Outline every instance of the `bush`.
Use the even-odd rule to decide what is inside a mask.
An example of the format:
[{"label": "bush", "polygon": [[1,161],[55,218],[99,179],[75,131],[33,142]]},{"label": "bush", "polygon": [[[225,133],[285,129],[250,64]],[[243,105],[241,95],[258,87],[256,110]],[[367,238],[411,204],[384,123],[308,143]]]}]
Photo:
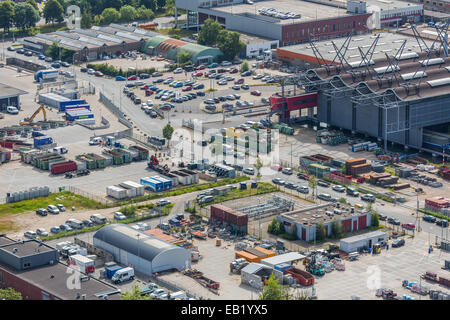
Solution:
[{"label": "bush", "polygon": [[[95,71],[99,71],[106,75],[113,77],[118,76],[129,76],[132,74],[127,74],[127,72],[122,70],[123,69],[118,69],[113,66],[106,63],[101,63],[99,64],[87,64],[87,68],[91,68],[95,70]],[[138,69],[136,73],[139,74],[144,73],[151,74],[155,72],[155,68],[146,68],[142,69]]]},{"label": "bush", "polygon": [[324,225],[322,224],[324,223],[320,223],[316,225],[316,240],[321,241],[325,240],[326,236],[326,230]]},{"label": "bush", "polygon": [[371,221],[371,225],[372,227],[376,227],[376,229],[379,225],[379,215],[377,213],[373,213],[372,216]]},{"label": "bush", "polygon": [[268,228],[268,232],[275,235],[279,235],[283,233],[284,233],[284,225],[280,222],[274,217],[272,221],[269,225]]},{"label": "bush", "polygon": [[342,234],[342,226],[340,221],[336,220],[335,219],[332,223],[331,228],[331,234],[333,238],[340,238]]}]

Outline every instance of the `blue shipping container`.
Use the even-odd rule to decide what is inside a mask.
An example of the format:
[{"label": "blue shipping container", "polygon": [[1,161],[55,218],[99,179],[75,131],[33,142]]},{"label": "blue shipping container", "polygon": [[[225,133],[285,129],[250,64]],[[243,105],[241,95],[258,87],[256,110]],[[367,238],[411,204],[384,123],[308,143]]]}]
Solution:
[{"label": "blue shipping container", "polygon": [[275,264],[274,269],[282,272],[285,273],[286,270],[290,268],[291,268],[291,264],[287,263],[282,263],[277,265],[276,266]]},{"label": "blue shipping container", "polygon": [[110,279],[111,279],[114,274],[119,270],[123,268],[122,267],[117,265],[113,265],[115,266],[107,267],[105,269],[107,278]]},{"label": "blue shipping container", "polygon": [[149,178],[141,178],[140,180],[140,184],[144,185],[146,189],[149,189],[155,192],[158,192],[163,190],[163,183],[159,181]]},{"label": "blue shipping container", "polygon": [[78,108],[84,108],[88,110],[91,110],[89,104],[76,104],[78,105],[73,105],[67,106],[65,107],[65,111],[67,111]]},{"label": "blue shipping container", "polygon": [[33,139],[35,137],[45,136],[46,135],[41,132],[37,131],[33,131],[32,134]]},{"label": "blue shipping container", "polygon": [[82,99],[74,99],[76,100],[65,101],[61,101],[59,104],[59,111],[65,111],[67,106],[71,106],[75,105],[86,104],[86,101]]},{"label": "blue shipping container", "polygon": [[88,110],[86,109],[82,110],[78,110],[68,111],[66,113],[66,120],[69,121],[73,121],[81,119],[90,119],[94,118],[94,114]]},{"label": "blue shipping container", "polygon": [[53,139],[51,137],[45,136],[34,137],[34,147],[36,147],[51,144],[53,143]]},{"label": "blue shipping container", "polygon": [[166,190],[172,188],[172,181],[159,176],[152,176],[151,178],[158,181],[163,183],[163,189]]}]

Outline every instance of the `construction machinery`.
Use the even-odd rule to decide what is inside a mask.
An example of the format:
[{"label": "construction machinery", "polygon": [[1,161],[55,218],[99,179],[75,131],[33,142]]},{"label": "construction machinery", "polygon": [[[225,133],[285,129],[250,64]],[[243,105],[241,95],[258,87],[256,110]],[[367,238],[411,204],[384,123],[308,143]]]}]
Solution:
[{"label": "construction machinery", "polygon": [[397,295],[398,294],[392,291],[394,290],[383,288],[379,288],[381,289],[377,289],[376,294],[377,297],[381,297],[386,300],[395,300]]},{"label": "construction machinery", "polygon": [[32,125],[32,123],[34,119],[39,113],[41,111],[42,111],[44,118],[44,122],[47,122],[47,118],[45,109],[44,105],[41,105],[33,114],[31,117],[27,118],[24,119],[24,121],[19,123],[21,126],[28,125]]},{"label": "construction machinery", "polygon": [[152,155],[149,159],[147,163],[149,168],[161,174],[168,173],[170,170],[167,164],[163,166],[159,164],[159,161],[156,155]]},{"label": "construction machinery", "polygon": [[421,295],[426,295],[429,293],[429,289],[418,284],[416,283],[418,282],[411,282],[407,280],[403,280],[401,285],[412,292],[417,293]]},{"label": "construction machinery", "polygon": [[375,243],[377,244],[373,245],[372,250],[373,254],[380,254],[381,252],[381,244],[379,243]]}]

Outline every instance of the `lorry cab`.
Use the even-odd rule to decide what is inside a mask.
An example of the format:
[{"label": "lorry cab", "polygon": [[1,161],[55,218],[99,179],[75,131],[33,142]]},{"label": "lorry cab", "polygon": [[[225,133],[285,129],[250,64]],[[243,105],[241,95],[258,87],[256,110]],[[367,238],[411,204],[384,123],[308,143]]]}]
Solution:
[{"label": "lorry cab", "polygon": [[102,143],[102,138],[100,137],[96,137],[92,138],[89,142],[90,145],[98,145]]}]

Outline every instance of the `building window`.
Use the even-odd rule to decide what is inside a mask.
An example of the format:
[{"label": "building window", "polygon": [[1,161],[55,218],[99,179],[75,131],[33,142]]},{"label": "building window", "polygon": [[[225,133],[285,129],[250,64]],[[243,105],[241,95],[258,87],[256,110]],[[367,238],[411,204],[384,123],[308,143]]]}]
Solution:
[{"label": "building window", "polygon": [[24,263],[23,266],[23,268],[30,268],[31,267],[31,263]]},{"label": "building window", "polygon": [[356,23],[357,22],[353,21],[353,28],[356,28]]},{"label": "building window", "polygon": [[305,34],[305,30],[303,28],[302,30],[302,36],[306,35]]},{"label": "building window", "polygon": [[335,31],[336,27],[335,23],[334,25],[333,23],[333,31]]},{"label": "building window", "polygon": [[47,292],[42,291],[42,300],[51,300],[50,295],[51,294],[45,293]]},{"label": "building window", "polygon": [[3,272],[0,271],[0,283],[4,282],[4,279]]}]

